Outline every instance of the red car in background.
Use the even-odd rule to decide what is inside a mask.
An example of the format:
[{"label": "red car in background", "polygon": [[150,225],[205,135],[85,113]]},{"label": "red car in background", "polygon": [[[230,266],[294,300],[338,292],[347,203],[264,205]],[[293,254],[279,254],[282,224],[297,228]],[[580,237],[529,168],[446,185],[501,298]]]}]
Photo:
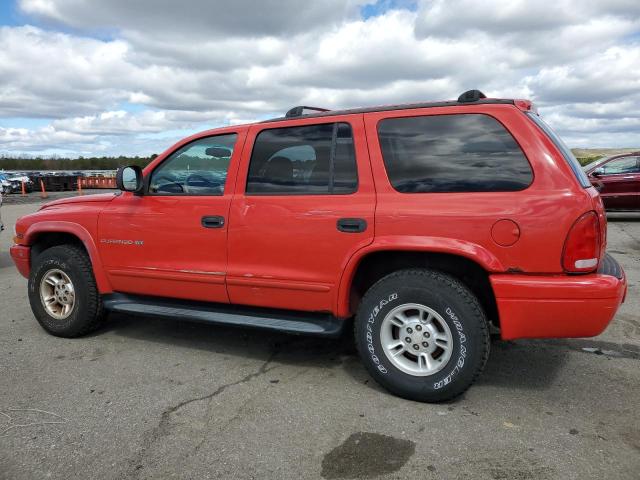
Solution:
[{"label": "red car in background", "polygon": [[608,157],[598,160],[585,166],[584,169],[593,185],[600,191],[600,195],[607,210],[640,210],[640,152],[636,152]]}]

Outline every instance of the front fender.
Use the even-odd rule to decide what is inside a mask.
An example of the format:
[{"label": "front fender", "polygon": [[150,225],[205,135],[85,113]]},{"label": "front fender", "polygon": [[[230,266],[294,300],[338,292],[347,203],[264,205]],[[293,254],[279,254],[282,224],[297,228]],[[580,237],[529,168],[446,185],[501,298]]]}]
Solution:
[{"label": "front fender", "polygon": [[94,275],[99,293],[105,294],[113,292],[111,285],[104,271],[103,267],[94,239],[86,228],[76,223],[63,221],[42,221],[31,224],[24,234],[24,243],[31,246],[36,240],[38,236],[44,233],[66,233],[71,234],[78,238],[83,244],[89,255],[92,265]]},{"label": "front fender", "polygon": [[351,285],[357,269],[363,258],[372,253],[383,251],[405,251],[439,253],[445,253],[464,257],[478,264],[488,272],[504,272],[505,268],[498,258],[485,248],[475,243],[442,237],[410,236],[398,236],[391,235],[375,237],[374,242],[356,252],[347,262],[344,266],[338,290],[336,309],[337,317],[347,317],[351,315],[349,304],[349,297]]}]

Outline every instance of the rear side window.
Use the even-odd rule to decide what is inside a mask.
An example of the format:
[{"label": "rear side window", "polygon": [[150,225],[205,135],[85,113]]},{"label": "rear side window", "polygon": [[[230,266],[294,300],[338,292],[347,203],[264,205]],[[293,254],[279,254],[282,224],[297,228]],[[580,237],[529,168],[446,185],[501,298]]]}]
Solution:
[{"label": "rear side window", "polygon": [[530,111],[527,115],[547,136],[562,154],[565,160],[569,165],[580,184],[584,188],[592,187],[590,181],[580,164],[566,144],[561,139],[538,115]]},{"label": "rear side window", "polygon": [[378,134],[387,173],[392,185],[397,191],[405,193],[512,191],[522,190],[529,186],[533,177],[530,165],[516,141],[496,119],[483,114],[457,114],[383,119],[378,126]]},{"label": "rear side window", "polygon": [[344,194],[353,193],[357,188],[357,171],[352,132],[350,125],[346,123],[335,123],[270,129],[261,131],[256,138],[250,162],[246,193],[251,194],[291,195],[312,194]]}]

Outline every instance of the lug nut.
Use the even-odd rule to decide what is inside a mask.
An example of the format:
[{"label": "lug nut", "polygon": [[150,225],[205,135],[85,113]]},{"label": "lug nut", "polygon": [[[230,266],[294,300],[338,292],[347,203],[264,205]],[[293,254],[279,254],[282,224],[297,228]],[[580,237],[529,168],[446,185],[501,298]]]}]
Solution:
[{"label": "lug nut", "polygon": [[414,344],[413,347],[416,351],[417,350],[419,349],[419,345],[418,344]]},{"label": "lug nut", "polygon": [[421,331],[422,329],[421,325],[416,325],[416,327],[415,327],[417,331]]},{"label": "lug nut", "polygon": [[411,339],[410,337],[406,337],[405,340],[407,343],[411,343]]},{"label": "lug nut", "polygon": [[429,332],[424,332],[423,335],[425,338],[429,338],[430,336]]},{"label": "lug nut", "polygon": [[422,342],[423,347],[425,347],[425,348],[429,346],[430,345],[426,342]]},{"label": "lug nut", "polygon": [[409,334],[413,333],[413,330],[411,328],[407,328],[407,333]]}]

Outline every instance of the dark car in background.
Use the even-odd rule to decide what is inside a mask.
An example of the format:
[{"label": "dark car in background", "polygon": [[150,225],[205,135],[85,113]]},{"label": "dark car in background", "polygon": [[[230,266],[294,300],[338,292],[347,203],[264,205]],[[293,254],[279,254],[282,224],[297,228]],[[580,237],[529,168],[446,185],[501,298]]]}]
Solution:
[{"label": "dark car in background", "polygon": [[640,210],[640,152],[625,154],[602,158],[583,167],[591,182],[600,192],[601,197],[607,210]]}]

